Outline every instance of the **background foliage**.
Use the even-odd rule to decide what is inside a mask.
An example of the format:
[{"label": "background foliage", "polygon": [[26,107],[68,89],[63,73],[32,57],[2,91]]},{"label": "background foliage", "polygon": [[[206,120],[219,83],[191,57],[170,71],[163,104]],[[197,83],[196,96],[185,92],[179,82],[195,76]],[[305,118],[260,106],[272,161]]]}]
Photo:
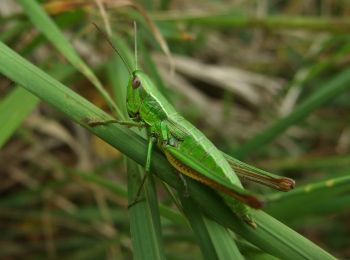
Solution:
[{"label": "background foliage", "polygon": [[[210,259],[269,258],[332,258],[313,243],[337,257],[348,258],[349,212],[349,100],[350,72],[348,66],[350,21],[346,17],[350,9],[346,1],[153,1],[32,1],[20,0],[0,2],[0,40],[12,49],[0,44],[0,122],[0,171],[2,179],[0,190],[1,257],[56,258],[60,257],[117,259],[129,257],[155,259],[167,258],[182,259],[205,258]],[[160,154],[156,154],[154,170],[166,184],[153,177],[147,184],[144,196],[147,200],[128,210],[128,202],[139,186],[142,169],[130,160],[123,157],[122,152],[141,164],[144,157],[144,141],[128,129],[112,125],[104,129],[84,129],[72,120],[87,128],[85,117],[109,118],[107,114],[87,102],[84,97],[116,118],[125,116],[125,88],[129,75],[124,65],[92,25],[96,24],[112,35],[113,41],[130,65],[134,67],[132,20],[138,23],[139,64],[152,78],[160,89],[182,114],[201,129],[222,150],[261,168],[296,179],[298,188],[288,193],[281,193],[253,184],[245,185],[250,189],[264,195],[269,202],[264,209],[271,216],[256,212],[259,229],[255,231],[243,225],[223,207],[213,192],[191,182],[192,199],[183,197],[182,187]],[[277,219],[307,238],[300,237],[272,218]],[[121,151],[117,151],[89,133],[94,133]],[[12,50],[31,62],[34,66],[21,59]],[[168,185],[177,187],[178,197]],[[170,72],[175,64],[175,73]]]}]

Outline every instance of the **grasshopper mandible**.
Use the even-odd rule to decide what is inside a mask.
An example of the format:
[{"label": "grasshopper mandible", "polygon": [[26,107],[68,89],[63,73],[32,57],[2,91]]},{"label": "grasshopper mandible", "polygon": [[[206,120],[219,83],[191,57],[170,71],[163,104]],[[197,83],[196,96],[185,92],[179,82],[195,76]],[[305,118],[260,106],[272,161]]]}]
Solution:
[{"label": "grasshopper mandible", "polygon": [[[247,223],[254,227],[256,226],[249,212],[249,206],[257,209],[262,207],[262,201],[250,192],[244,189],[236,175],[235,171],[242,177],[271,187],[283,191],[288,191],[294,187],[294,180],[284,177],[280,177],[261,170],[233,158],[223,153],[199,130],[176,111],[176,110],[159,91],[155,85],[147,75],[142,71],[138,69],[132,70],[105,34],[95,25],[108,42],[121,58],[124,62],[129,71],[130,77],[127,89],[127,111],[131,120],[127,121],[113,120],[101,122],[97,121],[91,121],[89,126],[96,126],[111,123],[117,123],[131,127],[146,128],[148,135],[148,146],[145,167],[146,172],[142,184],[150,171],[152,150],[155,144],[161,150],[174,169],[180,173],[198,181],[212,188],[220,194],[228,206],[242,219]],[[137,60],[136,53],[137,48],[135,39],[135,60]]]}]

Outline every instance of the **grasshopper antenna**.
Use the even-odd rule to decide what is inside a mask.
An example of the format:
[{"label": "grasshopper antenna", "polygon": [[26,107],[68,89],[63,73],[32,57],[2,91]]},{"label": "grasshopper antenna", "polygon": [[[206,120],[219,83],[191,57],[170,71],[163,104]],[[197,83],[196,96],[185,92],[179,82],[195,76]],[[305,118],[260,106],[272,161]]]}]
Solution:
[{"label": "grasshopper antenna", "polygon": [[137,50],[138,52],[137,43],[137,24],[135,20],[134,22],[134,54],[135,58],[134,56],[135,60],[135,70],[139,69],[138,68],[138,54]]},{"label": "grasshopper antenna", "polygon": [[117,54],[121,59],[125,65],[130,75],[132,75],[132,71],[130,67],[123,56],[121,54],[118,50],[113,44],[110,38],[98,27],[96,23],[93,22],[93,24],[97,30],[105,39],[111,47]]}]

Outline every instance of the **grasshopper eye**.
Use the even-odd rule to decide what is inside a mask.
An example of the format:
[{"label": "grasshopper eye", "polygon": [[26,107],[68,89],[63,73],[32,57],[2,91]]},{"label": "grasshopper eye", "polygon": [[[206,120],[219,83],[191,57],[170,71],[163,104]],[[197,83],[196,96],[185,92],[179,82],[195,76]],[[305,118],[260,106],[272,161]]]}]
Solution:
[{"label": "grasshopper eye", "polygon": [[135,90],[136,89],[141,85],[141,82],[139,78],[138,77],[134,77],[132,81],[132,86]]}]

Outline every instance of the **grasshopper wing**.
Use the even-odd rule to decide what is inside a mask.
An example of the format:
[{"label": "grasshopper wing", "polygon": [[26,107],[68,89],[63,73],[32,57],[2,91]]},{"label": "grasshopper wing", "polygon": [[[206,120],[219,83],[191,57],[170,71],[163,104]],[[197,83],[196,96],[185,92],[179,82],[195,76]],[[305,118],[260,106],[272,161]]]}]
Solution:
[{"label": "grasshopper wing", "polygon": [[288,191],[294,188],[295,184],[294,180],[286,177],[282,177],[268,172],[255,167],[240,161],[222,152],[222,153],[225,158],[237,175],[245,179],[262,184],[274,189],[282,191]]},{"label": "grasshopper wing", "polygon": [[206,185],[207,185],[215,190],[223,193],[254,208],[261,208],[263,205],[262,201],[257,198],[256,196],[240,187],[233,184],[224,177],[217,174],[203,165],[199,160],[192,156],[187,154],[184,154],[175,147],[168,145],[163,148],[166,156],[168,160],[172,165],[176,169],[181,173]]}]

